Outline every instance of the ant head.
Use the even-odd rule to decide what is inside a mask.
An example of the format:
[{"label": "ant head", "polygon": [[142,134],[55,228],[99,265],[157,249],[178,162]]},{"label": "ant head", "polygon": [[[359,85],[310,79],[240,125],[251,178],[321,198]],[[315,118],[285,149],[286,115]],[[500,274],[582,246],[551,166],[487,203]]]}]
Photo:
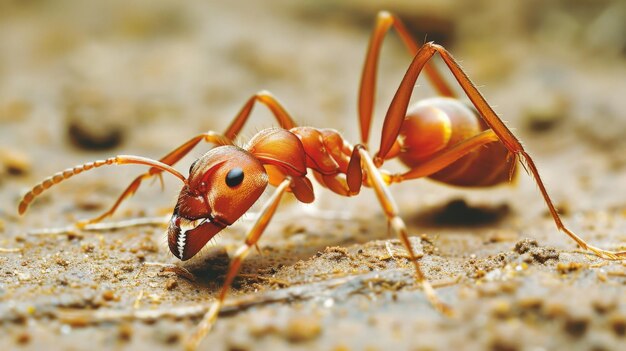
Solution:
[{"label": "ant head", "polygon": [[268,177],[263,166],[259,160],[248,152],[235,146],[221,146],[213,149],[192,164],[188,180],[181,191],[168,230],[168,241],[171,252],[181,260],[186,260],[192,257],[214,236],[225,227],[230,225],[242,216],[256,201],[264,191],[268,183]]}]

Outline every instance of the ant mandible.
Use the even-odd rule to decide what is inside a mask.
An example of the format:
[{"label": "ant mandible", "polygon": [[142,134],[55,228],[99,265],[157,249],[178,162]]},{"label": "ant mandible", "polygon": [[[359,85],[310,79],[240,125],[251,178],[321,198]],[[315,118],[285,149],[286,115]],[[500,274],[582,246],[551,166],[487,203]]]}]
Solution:
[{"label": "ant mandible", "polygon": [[[604,259],[626,259],[626,251],[618,252],[607,251],[590,245],[564,226],[544,186],[534,162],[519,141],[492,109],[446,48],[430,42],[419,46],[398,17],[384,11],[378,14],[363,69],[358,100],[361,143],[352,147],[336,130],[310,127],[298,127],[288,113],[269,92],[259,92],[250,98],[223,134],[208,132],[194,137],[157,161],[141,157],[124,155],[85,164],[56,174],[44,180],[27,193],[19,205],[19,213],[23,214],[34,198],[50,187],[81,172],[106,165],[139,164],[151,166],[150,170],[135,179],[107,212],[96,218],[78,223],[79,227],[100,221],[113,214],[122,201],[134,194],[143,180],[166,171],[176,176],[184,183],[168,227],[168,242],[171,252],[180,260],[188,260],[219,232],[239,219],[258,200],[268,184],[277,187],[246,236],[245,243],[236,251],[217,299],[187,343],[188,348],[195,348],[212,327],[243,260],[257,243],[275,212],[282,196],[287,192],[292,192],[299,201],[310,204],[314,199],[312,184],[306,176],[309,169],[320,184],[342,196],[356,196],[363,185],[373,188],[388,221],[401,240],[414,266],[417,283],[421,284],[427,298],[436,309],[447,314],[450,308],[439,300],[433,288],[425,278],[409,240],[407,229],[387,188],[390,184],[426,177],[448,184],[469,187],[488,187],[509,181],[515,174],[518,160],[534,179],[556,225],[581,247]],[[393,26],[413,58],[388,109],[383,126],[379,150],[372,158],[367,148],[374,101],[377,69],[381,46],[387,31]],[[243,127],[257,101],[268,107],[281,127],[261,130],[243,147],[233,146],[233,141]],[[435,54],[439,54],[473,105],[473,109],[455,98],[454,93],[434,66],[426,64]],[[192,164],[188,179],[171,167],[202,141],[218,145]],[[416,81],[423,69],[441,97],[425,99],[407,107]],[[407,172],[394,174],[380,168],[385,161],[396,157],[410,168]]]}]

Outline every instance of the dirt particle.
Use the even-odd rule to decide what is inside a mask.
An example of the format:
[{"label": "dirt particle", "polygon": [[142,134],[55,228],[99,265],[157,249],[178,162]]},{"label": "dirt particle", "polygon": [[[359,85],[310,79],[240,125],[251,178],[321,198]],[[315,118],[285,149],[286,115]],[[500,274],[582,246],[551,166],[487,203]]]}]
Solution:
[{"label": "dirt particle", "polygon": [[131,340],[133,333],[133,329],[130,323],[122,323],[118,328],[118,339],[121,341],[127,342]]},{"label": "dirt particle", "polygon": [[68,95],[66,105],[66,125],[68,138],[74,145],[81,149],[90,150],[105,150],[113,148],[121,144],[124,134],[124,130],[121,124],[122,119],[117,118],[114,114],[114,110],[117,105],[112,103],[109,99],[99,92],[85,90]]},{"label": "dirt particle", "polygon": [[491,308],[491,312],[494,317],[503,319],[508,317],[511,315],[512,311],[512,307],[510,303],[508,301],[504,300],[497,300],[492,304]]},{"label": "dirt particle", "polygon": [[64,322],[72,328],[82,328],[87,327],[90,323],[88,317],[84,316],[77,316],[74,318],[72,318]]},{"label": "dirt particle", "polygon": [[294,223],[289,223],[283,230],[284,236],[286,237],[306,232],[306,228],[303,225]]},{"label": "dirt particle", "polygon": [[532,103],[526,109],[524,116],[524,123],[529,130],[536,132],[544,132],[552,130],[555,127],[563,120],[567,113],[570,104],[567,98],[561,94],[553,92],[545,92],[540,94],[537,94]]},{"label": "dirt particle", "polygon": [[526,296],[519,299],[518,298],[517,305],[523,310],[537,310],[541,308],[544,302],[542,298],[537,296]]},{"label": "dirt particle", "polygon": [[95,245],[91,243],[83,243],[81,246],[81,250],[85,253],[91,253],[94,251],[95,247]]},{"label": "dirt particle", "polygon": [[322,329],[320,320],[316,317],[310,316],[299,316],[290,320],[289,324],[285,331],[285,336],[288,341],[295,343],[304,342],[313,339],[317,337],[321,334]]},{"label": "dirt particle", "polygon": [[545,302],[543,307],[542,309],[543,313],[547,318],[552,319],[560,318],[565,316],[567,312],[567,308],[561,302],[555,301],[551,301],[549,302]]},{"label": "dirt particle", "polygon": [[163,326],[158,326],[155,330],[155,335],[157,340],[164,344],[166,344],[170,345],[178,343],[180,340],[180,336],[179,332],[175,331],[173,331],[170,329]]},{"label": "dirt particle", "polygon": [[55,263],[60,266],[65,267],[67,267],[69,265],[69,261],[64,259],[60,257],[56,257],[55,259]]},{"label": "dirt particle", "polygon": [[537,249],[532,251],[531,253],[534,260],[540,263],[544,263],[548,261],[549,260],[558,260],[559,258],[559,253],[553,248],[539,248]]},{"label": "dirt particle", "polygon": [[616,335],[622,337],[626,336],[626,317],[623,315],[615,314],[609,318],[609,325],[610,323],[612,329]]},{"label": "dirt particle", "polygon": [[564,329],[568,334],[574,337],[579,337],[583,336],[586,332],[588,328],[589,324],[589,319],[582,317],[570,317],[565,320]]},{"label": "dirt particle", "polygon": [[328,247],[324,250],[323,254],[325,255],[331,260],[339,261],[345,258],[351,258],[350,254],[349,253],[346,248],[340,247]]},{"label": "dirt particle", "polygon": [[0,104],[0,121],[7,122],[15,122],[24,120],[28,116],[32,110],[32,104],[27,101],[19,99],[13,99]]},{"label": "dirt particle", "polygon": [[558,260],[559,254],[554,248],[542,247],[538,246],[537,241],[532,239],[522,239],[515,244],[514,251],[520,255],[524,254],[523,258],[524,262],[529,263],[533,261],[540,263],[544,263],[551,259]]},{"label": "dirt particle", "polygon": [[81,194],[76,199],[75,203],[78,209],[86,211],[93,211],[102,209],[103,205],[101,198],[96,194],[91,194],[87,195]]},{"label": "dirt particle", "polygon": [[150,238],[145,238],[145,239],[141,241],[139,248],[142,251],[147,252],[154,253],[158,252],[159,249],[157,244]]},{"label": "dirt particle", "polygon": [[109,290],[107,290],[102,293],[102,298],[106,301],[111,301],[115,299],[115,295],[113,291]]},{"label": "dirt particle", "polygon": [[18,334],[16,338],[16,343],[22,345],[28,344],[31,340],[31,336],[29,333],[25,332],[22,332]]},{"label": "dirt particle", "polygon": [[178,281],[175,279],[173,278],[171,278],[167,280],[165,284],[165,288],[169,291],[174,290],[177,286],[178,288]]},{"label": "dirt particle", "polygon": [[538,244],[536,240],[532,239],[525,238],[517,242],[515,245],[514,251],[521,255],[529,251],[534,248],[538,247]]},{"label": "dirt particle", "polygon": [[18,176],[24,175],[30,172],[31,166],[31,161],[29,157],[24,153],[18,150],[14,149],[4,148],[0,148],[0,163],[3,165],[4,171],[11,175]]},{"label": "dirt particle", "polygon": [[559,273],[564,274],[570,273],[576,271],[577,271],[584,267],[585,266],[581,263],[577,262],[571,262],[567,263],[559,262],[556,267],[556,269]]},{"label": "dirt particle", "polygon": [[599,314],[605,314],[618,308],[618,305],[616,300],[607,298],[598,298],[594,300],[593,300],[591,304],[595,312]]},{"label": "dirt particle", "polygon": [[510,342],[505,340],[497,339],[498,340],[494,340],[491,344],[490,350],[493,351],[517,351],[518,347]]}]

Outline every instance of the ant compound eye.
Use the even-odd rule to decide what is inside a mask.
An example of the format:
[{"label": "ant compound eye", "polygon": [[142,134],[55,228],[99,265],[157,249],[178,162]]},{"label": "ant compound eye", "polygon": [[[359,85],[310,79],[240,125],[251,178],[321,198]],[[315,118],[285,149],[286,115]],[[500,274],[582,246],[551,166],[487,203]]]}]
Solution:
[{"label": "ant compound eye", "polygon": [[226,184],[231,188],[241,184],[244,178],[244,173],[242,169],[237,167],[232,169],[227,173],[226,178]]}]

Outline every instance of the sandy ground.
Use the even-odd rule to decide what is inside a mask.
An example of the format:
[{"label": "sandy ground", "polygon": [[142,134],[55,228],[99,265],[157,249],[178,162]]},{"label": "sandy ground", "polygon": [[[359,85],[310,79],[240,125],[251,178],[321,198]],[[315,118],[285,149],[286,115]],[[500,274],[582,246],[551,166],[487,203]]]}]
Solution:
[{"label": "sandy ground", "polygon": [[[142,167],[101,169],[63,183],[38,200],[22,218],[15,209],[22,194],[40,179],[67,167],[116,154],[135,154],[158,158],[188,138],[205,130],[223,130],[246,99],[263,88],[277,96],[301,125],[336,128],[356,143],[356,91],[367,41],[378,6],[372,2],[293,2],[274,0],[263,5],[241,2],[112,1],[106,4],[75,1],[0,2],[0,248],[0,349],[131,349],[135,350],[182,349],[182,341],[217,293],[233,250],[240,244],[254,216],[253,212],[225,231],[193,260],[181,264],[168,252],[162,224],[112,230],[80,231],[59,235],[36,235],[38,230],[63,227],[105,211]],[[556,230],[532,179],[521,173],[515,185],[470,191],[421,180],[392,187],[425,271],[440,296],[456,310],[455,318],[443,317],[429,305],[411,275],[411,267],[398,240],[388,234],[386,221],[369,188],[356,198],[341,198],[320,188],[313,206],[286,200],[260,242],[260,252],[250,255],[214,330],[200,346],[206,350],[448,350],[452,349],[527,350],[617,350],[626,348],[626,264],[607,261],[579,252],[572,241]],[[471,6],[449,0],[437,3],[393,1],[387,6],[407,20],[417,36],[442,42],[459,59],[490,102],[524,142],[538,164],[542,177],[569,227],[596,246],[616,250],[626,246],[626,101],[626,48],[624,6],[618,1],[543,4],[534,0],[513,8],[480,0]],[[180,185],[165,177],[165,189],[149,181],[110,221],[168,216]],[[383,51],[374,133],[375,140],[384,112],[410,59],[397,39],[390,39]],[[258,108],[240,141],[274,123],[267,112]],[[210,147],[201,146],[177,166],[181,171]],[[426,81],[420,80],[415,99],[433,95]],[[161,265],[175,263],[193,272],[192,278]]]}]

